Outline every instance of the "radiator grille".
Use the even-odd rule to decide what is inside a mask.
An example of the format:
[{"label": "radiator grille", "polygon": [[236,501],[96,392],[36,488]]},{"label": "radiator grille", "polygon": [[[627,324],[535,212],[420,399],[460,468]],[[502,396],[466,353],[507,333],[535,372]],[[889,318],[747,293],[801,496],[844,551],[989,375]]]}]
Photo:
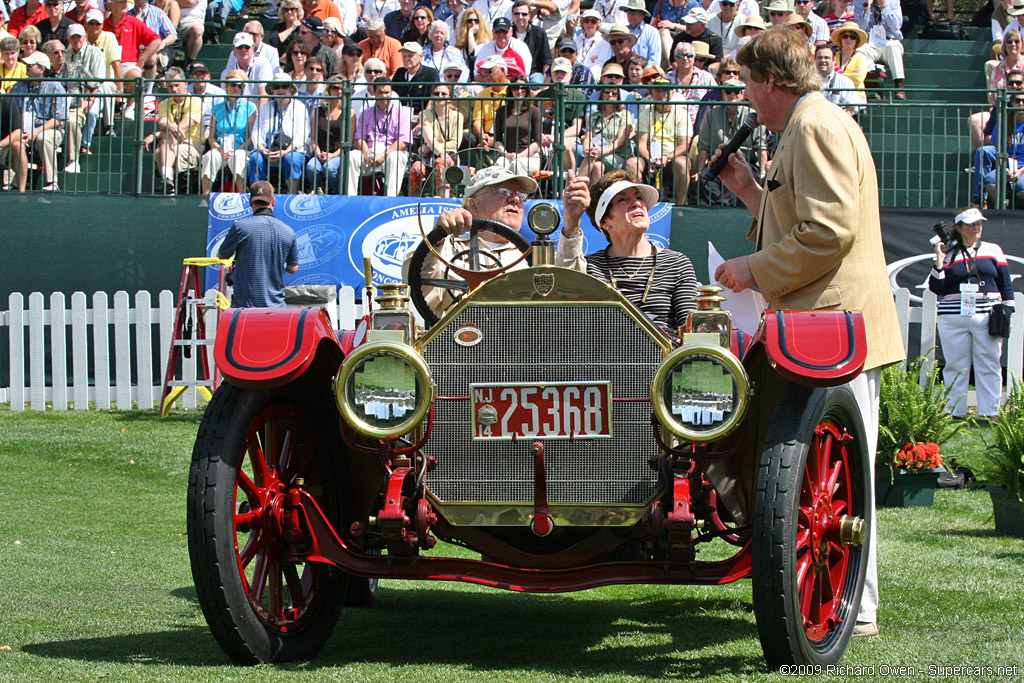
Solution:
[{"label": "radiator grille", "polygon": [[[651,431],[651,409],[647,398],[651,380],[662,357],[661,348],[616,304],[510,305],[470,305],[426,346],[423,353],[438,385],[438,397],[467,397],[435,401],[433,434],[424,450],[437,458],[439,467],[428,476],[428,487],[441,501],[527,503],[533,501],[533,470],[528,441],[471,441],[470,386],[474,382],[554,382],[611,381],[613,399],[646,399],[638,402],[613,402],[614,437],[610,439],[545,442],[548,501],[583,504],[641,503],[653,494],[657,477],[648,465],[648,457],[658,450]],[[463,324],[474,324],[482,333],[482,341],[474,347],[456,345],[452,332]]]}]

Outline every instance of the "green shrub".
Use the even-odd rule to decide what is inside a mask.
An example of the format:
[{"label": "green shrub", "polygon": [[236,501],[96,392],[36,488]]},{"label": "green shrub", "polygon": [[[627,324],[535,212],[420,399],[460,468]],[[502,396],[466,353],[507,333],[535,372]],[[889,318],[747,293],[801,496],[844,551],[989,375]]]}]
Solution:
[{"label": "green shrub", "polygon": [[944,387],[938,366],[934,364],[926,374],[923,388],[920,381],[926,358],[920,357],[904,366],[898,364],[884,369],[881,376],[878,444],[876,454],[876,464],[893,466],[896,453],[906,444],[934,442],[940,446],[958,432],[966,423],[956,421],[944,410],[952,387]]},{"label": "green shrub", "polygon": [[998,417],[985,440],[987,447],[976,473],[983,483],[1000,487],[1019,500],[1024,500],[1024,382],[1015,379],[1013,387],[1005,403],[1000,409]]}]

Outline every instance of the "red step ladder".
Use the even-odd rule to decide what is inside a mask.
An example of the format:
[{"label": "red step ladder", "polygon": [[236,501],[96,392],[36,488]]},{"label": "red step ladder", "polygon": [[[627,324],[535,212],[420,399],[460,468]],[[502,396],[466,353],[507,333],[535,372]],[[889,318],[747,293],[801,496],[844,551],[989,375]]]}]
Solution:
[{"label": "red step ladder", "polygon": [[[209,401],[212,397],[213,391],[220,382],[220,374],[214,365],[212,375],[207,349],[215,340],[207,336],[204,312],[211,307],[226,309],[231,305],[225,294],[225,275],[233,260],[210,257],[184,258],[182,277],[179,290],[169,356],[161,394],[160,415],[166,416],[174,402],[189,388],[193,387]],[[212,303],[206,299],[201,283],[201,269],[210,266],[221,266],[216,300]],[[198,375],[195,380],[175,379],[181,357],[191,357],[191,353],[197,353],[200,362]]]}]

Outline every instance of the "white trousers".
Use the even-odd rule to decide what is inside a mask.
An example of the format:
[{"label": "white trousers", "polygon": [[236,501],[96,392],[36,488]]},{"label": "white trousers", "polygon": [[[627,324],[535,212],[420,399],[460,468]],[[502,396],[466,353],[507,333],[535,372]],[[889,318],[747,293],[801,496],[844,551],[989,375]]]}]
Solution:
[{"label": "white trousers", "polygon": [[247,177],[249,151],[240,149],[235,149],[225,162],[223,153],[217,150],[209,150],[203,154],[201,162],[201,176],[214,181],[226,165],[232,175],[232,182],[235,176]]},{"label": "white trousers", "polygon": [[857,622],[876,622],[879,599],[877,564],[877,521],[875,496],[875,478],[874,455],[877,449],[879,414],[881,368],[875,368],[863,372],[848,384],[856,399],[864,425],[867,443],[869,483],[868,490],[873,522],[870,526],[867,553],[867,565],[864,588],[857,618]]},{"label": "white trousers", "polygon": [[894,79],[905,79],[905,74],[903,60],[904,50],[901,40],[889,39],[885,45],[880,47],[867,43],[856,51],[863,53],[875,62],[882,61],[892,69]]},{"label": "white trousers", "polygon": [[952,415],[962,417],[966,413],[970,368],[974,367],[978,412],[980,416],[994,416],[998,414],[1001,391],[1002,376],[1000,360],[1003,340],[988,334],[988,313],[969,317],[957,315],[938,315],[937,325],[941,346],[946,363],[943,374],[945,384],[952,387],[946,409]]},{"label": "white trousers", "polygon": [[541,168],[541,160],[539,154],[520,158],[513,162],[504,156],[499,156],[494,165],[500,167],[508,168],[514,172],[527,174],[532,176],[535,173],[539,172]]},{"label": "white trousers", "polygon": [[[387,153],[383,166],[387,196],[399,196],[400,191],[409,158],[409,152],[404,151],[394,151]],[[380,167],[373,167],[359,150],[351,150],[349,160],[349,169],[347,181],[347,195],[359,195],[359,177],[380,171]]]}]

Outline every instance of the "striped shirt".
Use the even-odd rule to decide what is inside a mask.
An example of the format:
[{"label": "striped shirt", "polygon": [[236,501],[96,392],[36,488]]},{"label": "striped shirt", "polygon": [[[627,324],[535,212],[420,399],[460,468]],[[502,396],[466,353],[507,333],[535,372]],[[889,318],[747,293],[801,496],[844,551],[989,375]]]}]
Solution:
[{"label": "striped shirt", "polygon": [[698,284],[692,264],[684,254],[672,250],[655,247],[655,255],[646,257],[619,257],[609,256],[606,248],[584,257],[580,254],[582,246],[582,232],[574,237],[560,236],[555,264],[583,271],[596,278],[611,285],[636,307],[643,312],[656,324],[669,330],[676,331],[685,324],[689,312],[697,307],[694,300]]},{"label": "striped shirt", "polygon": [[929,279],[929,289],[938,296],[937,311],[939,315],[959,315],[961,308],[960,285],[967,282],[979,284],[979,294],[984,291],[984,296],[977,299],[975,311],[979,314],[988,314],[994,304],[1002,303],[1012,308],[1014,304],[1014,295],[1008,263],[1002,250],[998,245],[988,242],[981,242],[968,249],[958,246],[947,252],[942,270],[932,268]]}]

